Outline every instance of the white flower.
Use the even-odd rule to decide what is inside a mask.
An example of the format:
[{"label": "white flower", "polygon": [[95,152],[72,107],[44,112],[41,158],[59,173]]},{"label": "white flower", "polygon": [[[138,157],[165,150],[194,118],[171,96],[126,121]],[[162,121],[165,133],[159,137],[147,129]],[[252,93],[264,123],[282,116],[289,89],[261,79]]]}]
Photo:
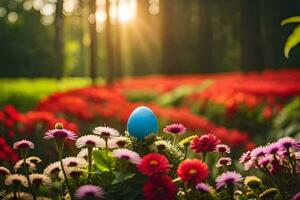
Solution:
[{"label": "white flower", "polygon": [[59,172],[61,168],[60,163],[59,161],[55,162],[50,164],[44,169],[43,174],[50,176],[54,174]]},{"label": "white flower", "polygon": [[109,140],[108,141],[108,148],[112,149],[115,148],[123,148],[127,146],[131,143],[131,140],[127,137],[119,136],[121,137],[114,137]]},{"label": "white flower", "polygon": [[26,177],[24,175],[16,174],[9,174],[11,175],[7,175],[5,179],[5,185],[9,186],[15,184],[23,185],[25,187],[29,186],[28,185],[28,183]]},{"label": "white flower", "polygon": [[29,179],[32,184],[41,185],[50,185],[51,183],[51,178],[48,176],[44,174],[39,174],[33,173],[35,174],[30,174],[29,177]]},{"label": "white flower", "polygon": [[67,157],[62,160],[64,165],[68,167],[84,167],[87,163],[85,159],[84,158],[74,157]]},{"label": "white flower", "polygon": [[134,164],[139,164],[141,161],[141,157],[136,152],[126,149],[117,149],[113,151],[112,154],[114,157],[127,160]]},{"label": "white flower", "polygon": [[118,137],[120,135],[118,131],[114,129],[109,127],[99,126],[100,127],[96,127],[93,131],[93,133],[98,135],[102,138],[105,139],[109,139],[113,137]]},{"label": "white flower", "polygon": [[10,174],[9,168],[8,170],[6,167],[4,167],[0,166],[0,175],[6,175]]},{"label": "white flower", "polygon": [[42,161],[39,157],[33,156],[31,156],[25,159],[32,163],[36,164],[42,162]]},{"label": "white flower", "polygon": [[[64,167],[66,175],[68,179],[76,179],[80,177],[83,173],[84,173],[86,172],[82,169],[77,167],[66,167],[65,169]],[[60,171],[58,176],[60,176],[58,177],[62,180],[66,179],[65,178],[62,171]]]},{"label": "white flower", "polygon": [[88,147],[95,147],[100,148],[98,147],[103,147],[105,144],[104,140],[99,136],[97,135],[87,135],[83,136],[77,139],[75,144],[77,148]]},{"label": "white flower", "polygon": [[[14,166],[14,170],[17,171],[21,168],[24,167],[24,160],[22,159],[18,161],[17,161]],[[36,165],[28,160],[26,158],[26,164],[27,168],[31,171],[34,171],[36,169]]]}]

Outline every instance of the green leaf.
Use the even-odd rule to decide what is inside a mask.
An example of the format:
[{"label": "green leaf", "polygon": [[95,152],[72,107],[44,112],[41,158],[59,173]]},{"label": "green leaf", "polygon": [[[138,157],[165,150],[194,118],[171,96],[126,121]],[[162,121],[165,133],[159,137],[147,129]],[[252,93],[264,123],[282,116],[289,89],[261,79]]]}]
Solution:
[{"label": "green leaf", "polygon": [[289,58],[289,53],[291,49],[297,45],[300,41],[300,25],[298,25],[294,30],[292,34],[290,34],[285,44],[284,50],[284,54],[286,58]]},{"label": "green leaf", "polygon": [[111,170],[115,163],[115,160],[111,153],[112,152],[107,152],[107,156],[105,150],[98,150],[93,152],[93,159],[95,162],[96,166],[100,172],[106,172],[111,171]]},{"label": "green leaf", "polygon": [[300,23],[300,16],[294,16],[292,17],[284,19],[280,24],[282,25],[282,26],[287,24],[290,23]]},{"label": "green leaf", "polygon": [[120,183],[125,181],[129,179],[134,177],[135,175],[135,173],[129,173],[115,172],[114,175],[115,175],[115,179],[112,181],[112,185]]}]

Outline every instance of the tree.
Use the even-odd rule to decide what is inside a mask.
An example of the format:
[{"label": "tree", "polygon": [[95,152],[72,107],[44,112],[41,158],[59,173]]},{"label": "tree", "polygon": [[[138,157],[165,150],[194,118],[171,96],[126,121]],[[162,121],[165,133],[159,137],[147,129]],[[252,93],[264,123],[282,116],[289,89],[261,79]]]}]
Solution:
[{"label": "tree", "polygon": [[255,69],[255,70],[260,71],[264,69],[264,59],[263,52],[262,37],[260,21],[260,0],[242,0],[241,3],[241,60],[241,67],[243,71],[247,71]]},{"label": "tree", "polygon": [[105,27],[106,27],[106,42],[107,60],[107,68],[108,66],[107,73],[108,71],[107,78],[107,83],[109,84],[113,84],[114,78],[114,55],[112,39],[112,29],[110,11],[110,0],[106,0],[105,11],[106,9],[106,15],[107,15]]},{"label": "tree", "polygon": [[63,71],[64,61],[64,25],[63,6],[63,0],[57,0],[56,6],[55,23],[55,43],[56,63],[56,69],[57,69],[56,73],[56,77],[59,79],[61,79],[64,73]]},{"label": "tree", "polygon": [[90,45],[90,77],[92,81],[92,85],[96,83],[97,71],[97,39],[96,20],[96,8],[97,10],[96,0],[90,0],[90,11],[89,15],[90,31],[90,38],[91,42]]}]

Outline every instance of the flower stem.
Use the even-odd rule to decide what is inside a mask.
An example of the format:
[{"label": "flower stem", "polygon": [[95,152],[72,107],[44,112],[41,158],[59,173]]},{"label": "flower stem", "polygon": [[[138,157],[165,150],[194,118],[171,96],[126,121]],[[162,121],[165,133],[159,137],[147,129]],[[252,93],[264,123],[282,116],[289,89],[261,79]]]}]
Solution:
[{"label": "flower stem", "polygon": [[188,149],[188,147],[185,147],[184,157],[184,161],[187,157]]},{"label": "flower stem", "polygon": [[75,199],[73,198],[73,194],[68,180],[64,167],[62,160],[62,151],[64,146],[64,142],[60,148],[59,148],[57,144],[57,150],[59,158],[59,163],[60,161],[61,168],[65,181],[66,185],[70,195],[71,199],[71,200]]},{"label": "flower stem", "polygon": [[36,200],[36,197],[34,189],[33,190],[32,185],[29,178],[29,174],[28,169],[26,163],[26,153],[24,153],[23,158],[23,163],[25,170],[25,174],[28,184],[28,186],[33,198],[33,200]]},{"label": "flower stem", "polygon": [[175,134],[173,142],[172,147],[176,144],[178,138],[178,134]]},{"label": "flower stem", "polygon": [[206,158],[207,153],[208,152],[202,152],[203,160],[204,163]]},{"label": "flower stem", "polygon": [[88,147],[88,178],[90,178],[90,176],[92,165],[92,153],[93,147]]}]

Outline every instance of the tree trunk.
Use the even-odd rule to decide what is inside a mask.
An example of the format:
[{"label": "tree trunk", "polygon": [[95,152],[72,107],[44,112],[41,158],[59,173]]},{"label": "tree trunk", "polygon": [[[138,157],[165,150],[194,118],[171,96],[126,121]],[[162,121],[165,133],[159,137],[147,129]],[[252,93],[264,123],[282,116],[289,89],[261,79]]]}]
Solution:
[{"label": "tree trunk", "polygon": [[86,75],[86,71],[85,56],[85,48],[83,43],[84,31],[85,28],[84,23],[84,17],[85,17],[83,12],[84,6],[84,0],[79,0],[79,6],[81,10],[79,17],[80,23],[79,31],[79,35],[80,53],[80,68],[83,70],[80,70],[80,74],[81,72],[85,77]]},{"label": "tree trunk", "polygon": [[264,69],[264,59],[263,52],[262,37],[260,21],[260,0],[242,0],[241,3],[241,67],[243,71],[247,71],[254,70],[260,71]]},{"label": "tree trunk", "polygon": [[64,26],[63,7],[63,0],[57,0],[56,7],[55,27],[55,43],[56,63],[56,72],[55,74],[57,79],[61,79],[64,73],[63,71],[64,61],[64,55],[63,57],[64,51]]},{"label": "tree trunk", "polygon": [[107,60],[107,68],[108,66],[107,73],[108,71],[107,78],[107,83],[109,84],[113,84],[114,80],[114,55],[112,39],[112,29],[110,13],[110,0],[106,0],[106,12],[107,16],[106,23],[106,42]]},{"label": "tree trunk", "polygon": [[97,8],[96,4],[96,0],[90,0],[90,11],[89,15],[90,31],[90,37],[91,41],[90,46],[90,77],[92,81],[92,83],[94,86],[96,82],[97,72],[97,40],[96,21],[96,8]]},{"label": "tree trunk", "polygon": [[[115,39],[116,37],[115,46],[115,75],[118,77],[122,77],[122,58],[121,44],[122,42],[122,33],[121,24],[119,20],[120,19],[117,19],[115,29]],[[116,0],[116,7],[117,11],[116,12],[118,13],[119,6],[120,0]]]},{"label": "tree trunk", "polygon": [[167,74],[173,73],[173,74],[179,71],[180,69],[180,64],[179,64],[177,59],[176,59],[178,55],[175,35],[174,29],[175,25],[175,5],[174,1],[168,0],[161,0],[161,7],[162,13],[161,11],[162,17],[162,73]]},{"label": "tree trunk", "polygon": [[211,19],[213,15],[212,12],[212,1],[206,0],[198,0],[199,6],[199,18],[200,22],[199,27],[199,43],[200,47],[199,64],[202,72],[214,72],[213,63],[212,48],[213,44],[212,35],[212,21]]}]

